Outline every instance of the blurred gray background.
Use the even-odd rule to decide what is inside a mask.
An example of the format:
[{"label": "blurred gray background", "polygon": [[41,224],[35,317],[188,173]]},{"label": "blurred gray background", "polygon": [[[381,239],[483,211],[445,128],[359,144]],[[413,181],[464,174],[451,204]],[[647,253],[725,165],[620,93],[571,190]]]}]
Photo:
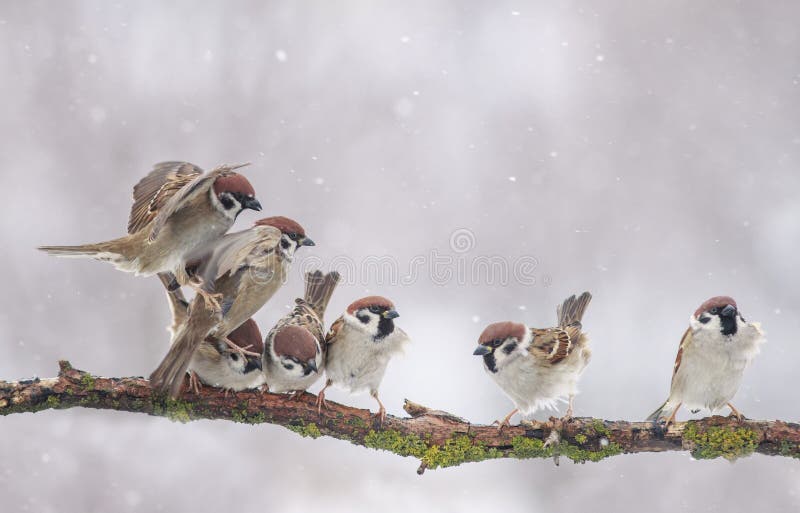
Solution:
[{"label": "blurred gray background", "polygon": [[[415,339],[406,356],[391,363],[381,393],[390,413],[400,415],[403,397],[485,423],[501,417],[512,407],[470,352],[484,324],[507,318],[547,326],[555,320],[555,304],[570,294],[590,289],[595,298],[584,321],[594,341],[594,358],[584,376],[575,414],[615,419],[641,420],[666,398],[675,351],[690,314],[709,295],[732,294],[747,318],[762,321],[769,341],[746,375],[734,404],[751,418],[798,420],[797,388],[800,221],[800,44],[797,2],[512,2],[216,2],[2,2],[0,6],[0,166],[4,191],[0,212],[4,282],[0,303],[0,380],[55,375],[59,357],[101,376],[148,375],[166,351],[168,313],[158,280],[132,277],[98,262],[54,259],[34,251],[35,245],[96,242],[124,234],[132,185],[158,161],[181,158],[209,168],[223,162],[252,161],[246,171],[268,213],[298,218],[318,244],[304,255],[325,265],[338,258],[392,257],[402,269],[432,252],[468,263],[485,256],[535,257],[534,281],[434,280],[426,270],[406,281],[354,275],[334,294],[329,321],[360,295],[380,292],[396,301],[402,326]],[[417,462],[327,439],[305,440],[282,428],[204,421],[182,425],[140,415],[75,409],[0,418],[0,500],[3,511],[334,511],[488,511],[584,511],[588,508],[621,511],[797,511],[800,506],[800,461],[755,456],[737,462],[699,461],[678,453],[624,456],[585,466],[544,461],[493,461],[415,475]],[[299,273],[256,317],[265,332],[301,291]],[[331,399],[374,409],[371,399],[332,392]],[[467,249],[450,246],[453,232],[471,237]],[[243,229],[258,217],[247,211],[236,224]]]}]

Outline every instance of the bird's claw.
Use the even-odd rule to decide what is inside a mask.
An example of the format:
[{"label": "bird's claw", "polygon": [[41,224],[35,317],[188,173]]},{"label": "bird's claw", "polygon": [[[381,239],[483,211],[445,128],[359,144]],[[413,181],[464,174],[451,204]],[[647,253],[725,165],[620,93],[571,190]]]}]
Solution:
[{"label": "bird's claw", "polygon": [[202,385],[198,376],[195,371],[189,371],[189,385],[191,389],[195,395],[199,395],[202,388]]},{"label": "bird's claw", "polygon": [[739,422],[743,422],[743,421],[747,420],[745,416],[739,412],[731,412],[728,417],[730,418],[734,418]]},{"label": "bird's claw", "polygon": [[331,409],[330,408],[325,398],[325,394],[322,390],[318,395],[316,401],[317,408],[318,412],[318,415],[321,416],[321,411],[323,407],[327,410]]},{"label": "bird's claw", "polygon": [[243,347],[240,346],[228,338],[226,338],[225,342],[230,348],[243,356],[250,356],[259,357],[263,356],[259,353],[247,350],[247,348],[252,347],[252,345],[250,345]]},{"label": "bird's claw", "polygon": [[386,412],[385,407],[381,406],[378,411],[375,415],[376,418],[379,422],[379,426],[382,428],[384,424],[386,416]]},{"label": "bird's claw", "polygon": [[205,303],[207,308],[209,308],[216,313],[221,312],[222,309],[219,301],[224,296],[220,293],[211,293],[204,291],[201,289],[197,289],[197,293],[202,297]]},{"label": "bird's claw", "polygon": [[507,426],[510,426],[510,423],[508,419],[506,419],[502,421],[498,420],[493,421],[490,425],[497,425],[497,428],[498,434],[502,432],[503,428]]}]

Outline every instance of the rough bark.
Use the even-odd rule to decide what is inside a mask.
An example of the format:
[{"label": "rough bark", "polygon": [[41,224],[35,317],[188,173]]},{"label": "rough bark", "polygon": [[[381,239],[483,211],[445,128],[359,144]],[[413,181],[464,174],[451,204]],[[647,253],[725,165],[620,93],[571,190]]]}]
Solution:
[{"label": "rough bark", "polygon": [[622,453],[689,451],[698,459],[723,457],[733,459],[755,453],[800,458],[800,424],[781,421],[739,421],[733,418],[716,416],[694,421],[676,423],[665,432],[648,422],[609,421],[591,418],[576,418],[566,423],[556,419],[507,427],[499,432],[496,426],[476,425],[446,412],[430,409],[407,400],[404,408],[411,417],[401,418],[388,415],[382,427],[370,412],[331,402],[318,415],[314,395],[304,393],[293,399],[288,396],[251,391],[227,394],[221,390],[205,386],[198,396],[188,390],[177,401],[153,394],[147,380],[138,377],[122,378],[97,377],[71,367],[67,361],[61,361],[58,377],[14,382],[0,382],[0,415],[79,407],[144,413],[183,422],[198,419],[219,419],[250,423],[268,423],[280,425],[307,437],[330,436],[363,446],[390,451],[402,456],[411,456],[420,460],[419,471],[494,458],[556,458],[563,456],[577,462],[595,461]]}]

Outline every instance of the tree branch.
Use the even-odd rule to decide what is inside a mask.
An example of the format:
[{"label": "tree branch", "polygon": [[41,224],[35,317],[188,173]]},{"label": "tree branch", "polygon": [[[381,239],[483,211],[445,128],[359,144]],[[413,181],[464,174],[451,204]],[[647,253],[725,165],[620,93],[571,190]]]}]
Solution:
[{"label": "tree branch", "polygon": [[318,415],[313,394],[303,393],[293,400],[290,396],[250,391],[227,394],[218,388],[204,387],[198,396],[188,390],[178,401],[154,395],[147,380],[140,378],[102,378],[72,368],[68,362],[61,360],[58,377],[14,382],[0,382],[0,415],[77,407],[134,412],[166,417],[182,422],[198,419],[219,419],[256,424],[265,423],[280,425],[307,437],[331,436],[357,445],[386,450],[402,456],[412,456],[421,460],[419,471],[494,458],[544,458],[564,456],[577,462],[594,461],[624,453],[678,451],[689,450],[695,458],[704,459],[722,457],[732,459],[756,453],[800,458],[800,424],[780,421],[738,421],[733,418],[716,416],[694,421],[679,422],[663,433],[649,422],[608,421],[590,418],[577,418],[563,423],[554,417],[545,422],[532,422],[505,428],[500,433],[495,426],[476,425],[446,412],[430,409],[407,400],[404,407],[410,418],[388,416],[382,428],[369,411],[329,402],[330,408]]}]

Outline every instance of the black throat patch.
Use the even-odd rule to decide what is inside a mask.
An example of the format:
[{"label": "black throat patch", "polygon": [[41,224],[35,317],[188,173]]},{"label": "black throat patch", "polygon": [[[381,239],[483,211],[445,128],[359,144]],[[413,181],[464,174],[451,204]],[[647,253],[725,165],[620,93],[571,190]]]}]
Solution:
[{"label": "black throat patch", "polygon": [[377,334],[375,337],[375,340],[379,340],[384,338],[393,332],[395,328],[393,319],[382,317],[379,319]]},{"label": "black throat patch", "polygon": [[497,370],[495,355],[491,352],[483,356],[483,359],[486,366],[492,373],[496,373],[498,369]]},{"label": "black throat patch", "polygon": [[736,334],[738,329],[736,318],[736,316],[720,316],[721,324],[721,333],[726,336],[731,336]]}]

